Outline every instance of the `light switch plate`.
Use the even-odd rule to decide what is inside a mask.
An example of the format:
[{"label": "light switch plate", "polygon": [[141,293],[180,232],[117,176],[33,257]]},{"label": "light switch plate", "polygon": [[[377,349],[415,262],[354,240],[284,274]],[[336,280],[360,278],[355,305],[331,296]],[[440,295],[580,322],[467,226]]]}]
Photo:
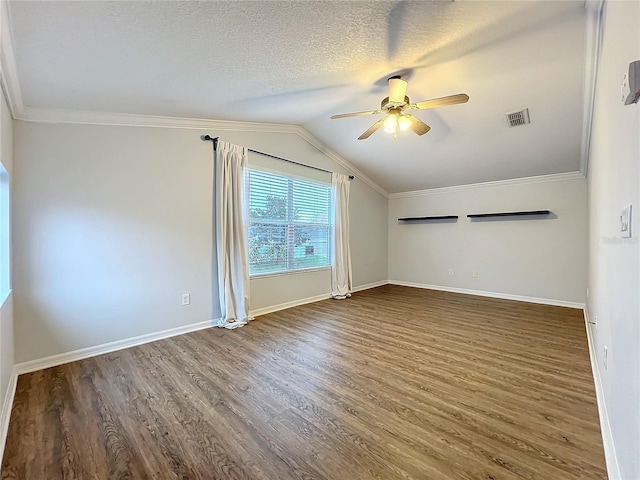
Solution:
[{"label": "light switch plate", "polygon": [[622,209],[620,217],[620,226],[621,236],[624,238],[631,238],[631,226],[632,214],[631,216],[632,205],[630,204]]}]

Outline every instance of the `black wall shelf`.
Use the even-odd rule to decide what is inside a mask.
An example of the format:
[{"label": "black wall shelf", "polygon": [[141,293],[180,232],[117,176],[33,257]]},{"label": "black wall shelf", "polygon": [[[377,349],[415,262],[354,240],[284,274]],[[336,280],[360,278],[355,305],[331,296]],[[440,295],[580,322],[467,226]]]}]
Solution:
[{"label": "black wall shelf", "polygon": [[528,211],[508,212],[492,213],[474,214],[470,214],[466,216],[469,218],[478,218],[499,217],[518,216],[549,215],[551,212],[548,210],[537,210],[533,211]]},{"label": "black wall shelf", "polygon": [[398,221],[403,221],[407,222],[414,221],[422,221],[435,220],[439,220],[458,219],[458,215],[448,215],[444,216],[434,216],[414,217],[410,217],[398,218]]}]

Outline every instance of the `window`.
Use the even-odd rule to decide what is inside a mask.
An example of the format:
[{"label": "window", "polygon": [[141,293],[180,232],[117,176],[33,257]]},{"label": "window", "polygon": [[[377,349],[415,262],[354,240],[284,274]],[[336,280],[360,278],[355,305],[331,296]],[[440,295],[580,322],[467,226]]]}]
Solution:
[{"label": "window", "polygon": [[247,172],[247,183],[249,206],[249,225],[248,240],[249,272],[251,276],[327,267],[331,266],[330,247],[332,216],[332,197],[330,185],[292,178],[249,168]]}]

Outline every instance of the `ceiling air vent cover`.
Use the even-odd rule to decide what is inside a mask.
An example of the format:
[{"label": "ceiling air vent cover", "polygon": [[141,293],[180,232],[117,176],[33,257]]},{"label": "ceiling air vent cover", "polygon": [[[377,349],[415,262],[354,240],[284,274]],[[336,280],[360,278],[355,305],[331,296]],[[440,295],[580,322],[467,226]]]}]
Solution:
[{"label": "ceiling air vent cover", "polygon": [[530,123],[530,120],[528,108],[526,108],[521,110],[507,113],[505,115],[507,119],[509,127],[513,127],[528,124]]}]

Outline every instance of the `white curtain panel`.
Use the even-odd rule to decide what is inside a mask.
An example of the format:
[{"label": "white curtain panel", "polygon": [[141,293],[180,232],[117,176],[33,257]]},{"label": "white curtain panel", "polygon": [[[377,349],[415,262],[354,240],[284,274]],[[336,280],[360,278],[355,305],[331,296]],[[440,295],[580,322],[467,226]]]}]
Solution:
[{"label": "white curtain panel", "polygon": [[245,325],[249,320],[249,277],[248,273],[246,233],[247,225],[247,212],[244,183],[244,171],[248,162],[248,152],[245,148],[218,140],[215,152],[215,203],[218,292],[220,301],[221,317],[217,325],[226,328],[234,328]]},{"label": "white curtain panel", "polygon": [[349,228],[349,199],[350,181],[347,175],[332,173],[332,184],[334,195],[334,230],[331,296],[335,299],[344,299],[351,296],[352,282],[351,255],[350,252],[349,239],[350,235]]}]

